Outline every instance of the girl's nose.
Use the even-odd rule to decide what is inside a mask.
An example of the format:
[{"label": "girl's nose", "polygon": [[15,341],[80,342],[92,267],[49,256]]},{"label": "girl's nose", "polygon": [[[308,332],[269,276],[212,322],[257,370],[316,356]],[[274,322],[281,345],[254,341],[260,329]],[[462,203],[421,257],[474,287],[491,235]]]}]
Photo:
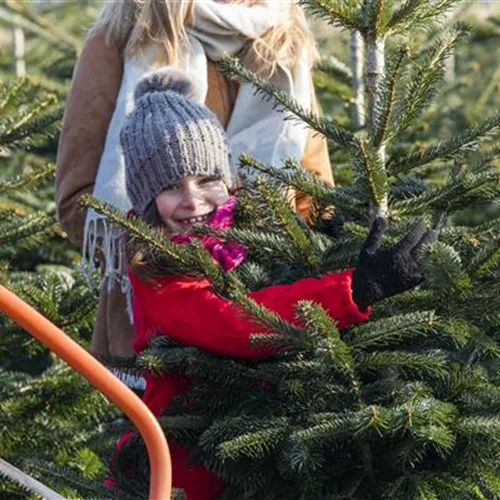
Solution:
[{"label": "girl's nose", "polygon": [[200,200],[200,193],[198,187],[191,185],[187,185],[182,191],[182,199],[181,201],[183,208],[192,209],[192,210],[196,209],[198,204]]}]

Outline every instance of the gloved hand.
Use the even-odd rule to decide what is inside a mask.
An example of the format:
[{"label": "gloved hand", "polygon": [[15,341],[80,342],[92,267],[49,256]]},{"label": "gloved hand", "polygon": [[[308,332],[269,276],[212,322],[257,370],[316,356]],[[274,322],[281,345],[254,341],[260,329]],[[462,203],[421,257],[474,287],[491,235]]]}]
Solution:
[{"label": "gloved hand", "polygon": [[369,306],[383,299],[413,288],[423,281],[424,277],[420,262],[425,246],[436,239],[436,231],[427,229],[423,220],[416,223],[410,230],[397,244],[390,248],[380,248],[381,239],[388,223],[385,218],[380,217],[375,219],[361,251],[353,274],[352,285],[353,298],[359,309],[364,310]]}]

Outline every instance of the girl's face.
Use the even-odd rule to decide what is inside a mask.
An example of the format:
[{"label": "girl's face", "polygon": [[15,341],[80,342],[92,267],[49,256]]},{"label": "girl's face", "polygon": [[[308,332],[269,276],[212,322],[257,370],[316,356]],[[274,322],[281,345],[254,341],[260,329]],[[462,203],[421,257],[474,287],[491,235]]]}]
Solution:
[{"label": "girl's face", "polygon": [[161,192],[155,199],[156,206],[162,220],[165,224],[168,232],[177,233],[187,231],[194,225],[204,224],[213,214],[217,207],[227,202],[229,195],[227,187],[223,181],[217,178],[204,176],[188,176],[179,180],[176,184]]}]

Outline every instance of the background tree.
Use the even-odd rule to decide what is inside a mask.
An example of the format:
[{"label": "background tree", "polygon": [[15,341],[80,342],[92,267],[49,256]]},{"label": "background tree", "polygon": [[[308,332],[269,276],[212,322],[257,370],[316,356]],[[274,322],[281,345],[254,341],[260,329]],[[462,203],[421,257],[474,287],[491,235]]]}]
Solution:
[{"label": "background tree", "polygon": [[[68,241],[56,220],[54,197],[54,166],[60,122],[72,69],[86,25],[95,14],[90,2],[68,3],[29,3],[8,0],[0,9],[0,18],[5,42],[0,49],[0,247],[0,283],[16,293],[84,346],[89,342],[95,313],[96,291],[90,291],[79,275],[78,267],[79,253]],[[0,314],[0,457],[28,472],[32,472],[44,481],[50,470],[56,476],[60,473],[57,466],[67,466],[65,485],[58,490],[67,497],[88,496],[84,480],[105,473],[103,462],[89,446],[95,438],[94,450],[99,450],[99,443],[103,442],[103,449],[112,447],[111,441],[106,445],[100,436],[103,422],[117,421],[118,412],[98,393],[69,368],[18,327]],[[28,77],[15,79],[11,42],[12,26],[22,27],[26,43],[24,61]],[[0,478],[0,497],[5,498],[26,498],[31,494],[6,478]]]}]

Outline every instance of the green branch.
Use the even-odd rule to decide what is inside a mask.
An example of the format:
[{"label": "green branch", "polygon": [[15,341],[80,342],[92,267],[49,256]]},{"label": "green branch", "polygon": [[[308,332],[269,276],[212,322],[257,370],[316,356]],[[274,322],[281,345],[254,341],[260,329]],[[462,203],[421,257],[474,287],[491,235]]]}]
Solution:
[{"label": "green branch", "polygon": [[389,133],[388,126],[391,119],[395,102],[396,88],[396,84],[399,82],[401,73],[409,54],[408,47],[401,47],[397,50],[393,59],[388,65],[387,71],[381,82],[378,91],[381,99],[376,103],[374,118],[372,143],[376,149],[384,142]]},{"label": "green branch", "polygon": [[428,164],[438,159],[445,159],[458,152],[464,149],[469,149],[476,146],[478,139],[483,137],[492,132],[495,128],[500,127],[500,114],[486,120],[482,125],[470,127],[453,138],[440,142],[421,151],[397,158],[391,156],[388,163],[388,168],[392,174],[396,174],[409,171],[414,168]]}]

